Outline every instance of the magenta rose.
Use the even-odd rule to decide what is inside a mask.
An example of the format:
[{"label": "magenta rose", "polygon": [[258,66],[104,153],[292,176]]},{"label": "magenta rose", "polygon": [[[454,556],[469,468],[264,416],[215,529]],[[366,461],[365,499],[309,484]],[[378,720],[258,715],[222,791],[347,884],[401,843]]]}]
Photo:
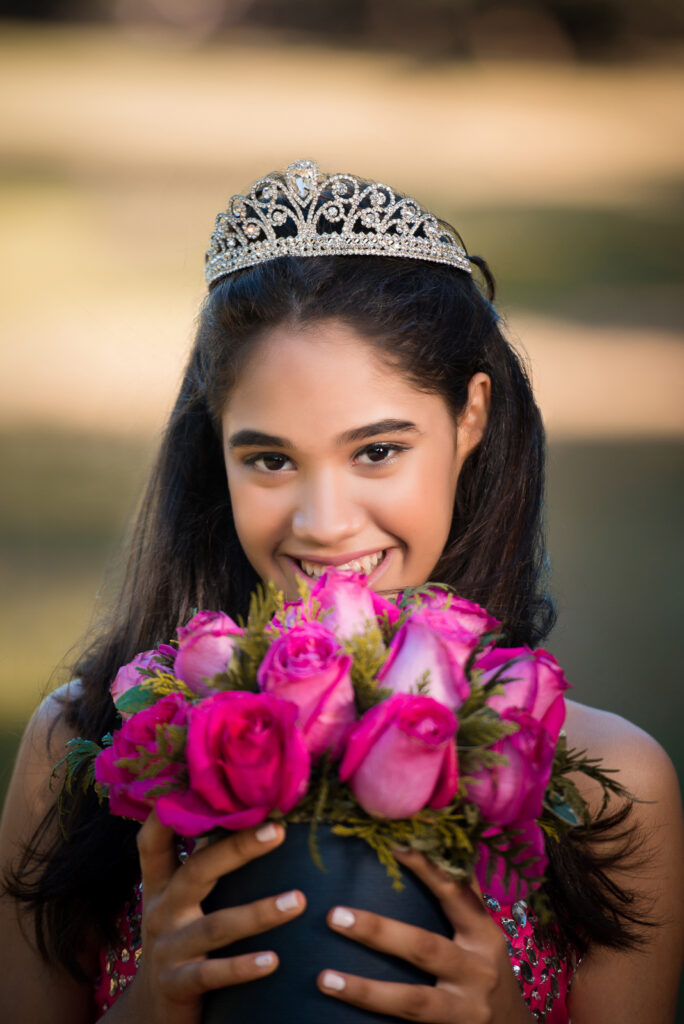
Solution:
[{"label": "magenta rose", "polygon": [[438,808],[446,806],[455,795],[458,784],[458,768],[455,741],[458,722],[452,711],[432,698],[399,693],[383,701],[367,712],[350,733],[339,772],[340,779],[347,782],[362,807],[372,816],[384,818],[402,818],[411,816],[427,806]]},{"label": "magenta rose", "polygon": [[[180,694],[169,694],[152,705],[129,717],[120,730],[114,732],[112,745],[101,752],[95,762],[95,777],[98,782],[107,786],[111,813],[141,821],[146,819],[154,802],[148,792],[163,783],[179,780],[184,768],[177,763],[171,763],[159,752],[159,730],[171,726],[186,728],[190,706]],[[147,777],[141,779],[133,766],[117,763],[124,760],[136,759]]]},{"label": "magenta rose", "polygon": [[555,744],[543,726],[527,712],[511,708],[502,713],[502,720],[518,725],[518,731],[503,737],[488,749],[506,758],[505,763],[495,764],[471,773],[467,782],[467,799],[477,805],[484,821],[493,825],[504,826],[539,817],[541,813],[543,797],[550,777],[555,749]]},{"label": "magenta rose", "polygon": [[516,708],[527,712],[541,723],[555,744],[557,740],[565,718],[565,700],[563,695],[569,685],[560,666],[552,654],[542,649],[533,651],[526,647],[511,649],[497,648],[485,653],[477,659],[474,667],[482,671],[481,683],[489,682],[511,659],[518,659],[502,672],[499,679],[503,686],[504,693],[488,696],[487,703],[500,714],[512,708]]},{"label": "magenta rose", "polygon": [[470,694],[470,687],[465,672],[465,666],[480,640],[480,634],[463,626],[458,617],[450,611],[426,607],[415,610],[394,636],[390,644],[389,655],[377,676],[378,684],[395,692],[411,692],[427,671],[429,675],[429,695],[456,710]]},{"label": "magenta rose", "polygon": [[258,669],[257,680],[261,690],[293,702],[298,710],[298,722],[311,755],[316,758],[328,749],[334,758],[339,756],[349,727],[357,719],[351,675],[352,659],[345,654],[334,633],[321,623],[302,621],[272,643]]},{"label": "magenta rose", "polygon": [[178,649],[174,669],[176,676],[186,683],[190,689],[202,696],[213,693],[212,689],[207,683],[215,674],[226,671],[234,650],[235,639],[242,632],[229,616],[222,612],[200,611],[183,627],[178,628]]},{"label": "magenta rose", "polygon": [[195,836],[219,826],[232,830],[252,827],[266,818],[274,809],[286,813],[301,799],[307,788],[310,769],[310,756],[302,735],[296,724],[297,710],[295,705],[270,694],[239,691],[218,692],[191,707],[186,754],[189,773],[189,787],[186,791],[173,792],[158,798],[156,808],[160,821],[185,836]]},{"label": "magenta rose", "polygon": [[366,630],[369,625],[375,625],[377,620],[386,614],[389,623],[394,623],[398,618],[400,613],[396,605],[375,592],[368,586],[368,579],[363,573],[351,574],[338,573],[333,570],[326,572],[317,582],[310,592],[310,600],[318,602],[323,610],[328,611],[323,620],[326,627],[332,630],[342,639],[347,639]]},{"label": "magenta rose", "polygon": [[[513,868],[507,881],[505,877],[505,865],[499,856],[495,857],[493,871],[488,881],[487,874],[492,855],[487,845],[481,844],[478,851],[478,859],[475,869],[475,876],[482,891],[500,902],[502,907],[510,907],[515,900],[526,894],[529,890],[538,888],[548,862],[543,831],[535,821],[530,820],[516,826],[515,844],[521,844],[521,849],[515,856]],[[531,862],[516,872],[515,864],[528,859]],[[498,830],[492,828],[485,833],[486,836],[495,836]]]}]

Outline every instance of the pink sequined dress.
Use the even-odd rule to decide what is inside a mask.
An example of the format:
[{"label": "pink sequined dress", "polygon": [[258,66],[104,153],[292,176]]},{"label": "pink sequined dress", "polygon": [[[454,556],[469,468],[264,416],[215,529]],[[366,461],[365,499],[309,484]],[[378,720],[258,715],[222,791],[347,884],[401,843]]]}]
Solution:
[{"label": "pink sequined dress", "polygon": [[[571,980],[577,964],[575,955],[559,954],[556,950],[539,945],[535,939],[532,916],[528,912],[526,903],[521,900],[509,907],[502,907],[493,897],[485,895],[484,900],[489,912],[505,933],[507,946],[513,972],[534,1018],[545,1024],[569,1024],[566,1002]],[[140,928],[142,916],[142,889],[138,884],[133,898],[117,920],[118,937],[115,944],[102,950],[100,954],[100,976],[95,989],[97,1020],[110,1008],[118,996],[133,980],[142,955]]]}]

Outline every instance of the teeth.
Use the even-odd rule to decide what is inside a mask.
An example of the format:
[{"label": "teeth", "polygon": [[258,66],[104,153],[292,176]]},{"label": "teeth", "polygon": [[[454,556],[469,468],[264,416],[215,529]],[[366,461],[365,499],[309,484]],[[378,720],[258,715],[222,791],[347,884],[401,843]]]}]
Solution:
[{"label": "teeth", "polygon": [[309,576],[315,579],[318,579],[333,567],[337,571],[360,573],[368,575],[377,567],[384,557],[385,551],[380,551],[370,555],[365,556],[357,560],[353,560],[347,563],[332,567],[312,562],[302,559],[300,563],[302,570]]}]

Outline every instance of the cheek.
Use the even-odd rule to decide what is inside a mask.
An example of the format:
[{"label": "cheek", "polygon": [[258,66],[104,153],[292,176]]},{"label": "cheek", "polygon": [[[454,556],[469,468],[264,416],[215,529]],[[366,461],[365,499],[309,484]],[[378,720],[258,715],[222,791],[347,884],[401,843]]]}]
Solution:
[{"label": "cheek", "polygon": [[384,527],[406,544],[409,568],[412,574],[424,575],[420,582],[425,580],[440,558],[450,530],[458,475],[454,461],[437,452],[416,460],[409,473],[399,474],[383,486],[382,499],[377,508],[378,517],[384,520]]},{"label": "cheek", "polygon": [[272,491],[251,486],[237,475],[228,472],[228,485],[236,531],[241,545],[248,558],[257,570],[272,553],[282,519]]}]

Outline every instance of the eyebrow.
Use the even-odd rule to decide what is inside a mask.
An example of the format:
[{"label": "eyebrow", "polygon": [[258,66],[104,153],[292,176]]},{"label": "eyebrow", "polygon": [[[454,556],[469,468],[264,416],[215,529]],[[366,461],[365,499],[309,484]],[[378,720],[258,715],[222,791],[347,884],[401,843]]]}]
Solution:
[{"label": "eyebrow", "polygon": [[[416,424],[410,421],[394,419],[386,419],[345,431],[336,440],[336,445],[339,446],[374,437],[380,434],[395,433],[420,433]],[[287,449],[292,449],[297,447],[286,438],[247,428],[235,432],[228,440],[229,449],[260,446]]]}]

